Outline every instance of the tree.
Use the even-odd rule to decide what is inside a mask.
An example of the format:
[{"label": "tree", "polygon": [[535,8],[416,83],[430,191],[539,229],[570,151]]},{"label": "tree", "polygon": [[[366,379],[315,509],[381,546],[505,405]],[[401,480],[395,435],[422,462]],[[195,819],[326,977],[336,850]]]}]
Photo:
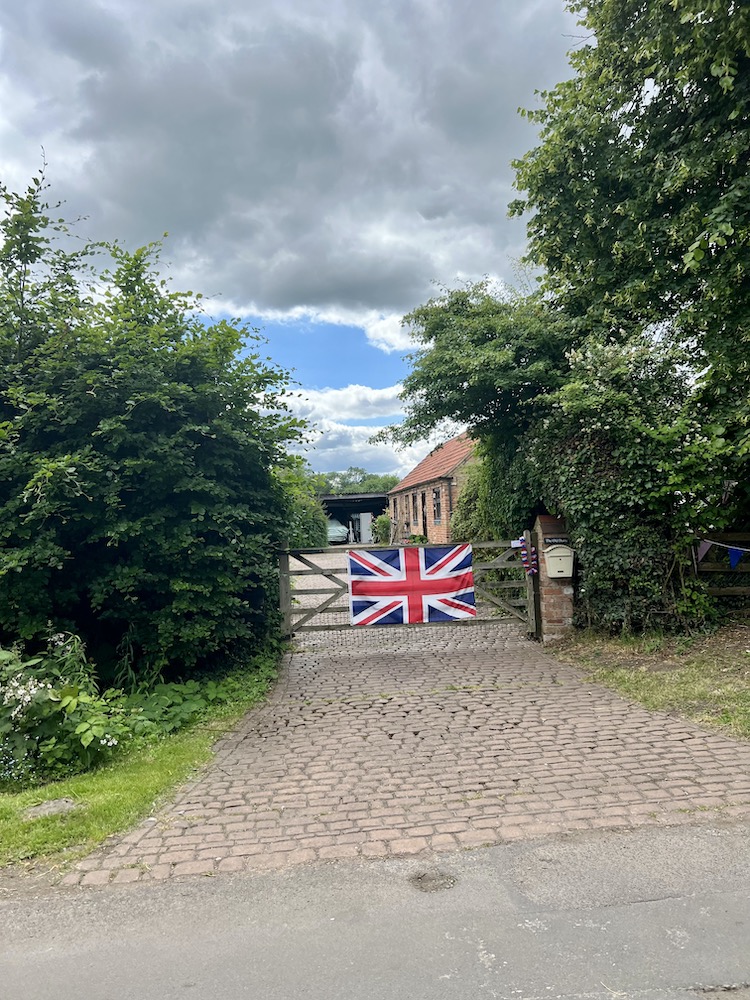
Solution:
[{"label": "tree", "polygon": [[571,328],[565,317],[548,309],[540,296],[523,297],[512,293],[496,294],[485,280],[450,290],[446,290],[406,316],[403,321],[420,346],[410,357],[413,369],[405,379],[401,398],[407,403],[404,422],[388,429],[387,434],[404,444],[424,439],[446,423],[467,425],[476,436],[494,435],[512,443],[513,449],[533,417],[533,405],[538,396],[561,385],[567,368],[566,351],[571,343]]},{"label": "tree", "polygon": [[289,501],[289,509],[285,542],[291,548],[311,548],[326,547],[328,543],[327,525],[328,521],[325,510],[318,497],[321,492],[321,476],[313,472],[305,461],[299,456],[289,455],[283,465],[277,470],[276,474],[282,484]]},{"label": "tree", "polygon": [[370,473],[359,467],[350,467],[345,471],[325,473],[319,475],[319,492],[330,494],[375,493],[387,493],[399,480],[398,476],[391,474],[380,474]]},{"label": "tree", "polygon": [[457,539],[507,538],[531,526],[535,514],[545,510],[565,515],[580,557],[584,587],[579,595],[588,623],[614,628],[639,629],[668,622],[703,621],[709,604],[682,572],[691,538],[728,515],[720,507],[725,478],[725,446],[720,427],[711,424],[706,405],[696,397],[694,365],[682,346],[667,334],[639,333],[621,341],[576,334],[576,324],[537,295],[523,300],[494,297],[483,283],[447,293],[412,312],[406,319],[423,345],[413,357],[413,370],[404,381],[405,422],[390,432],[406,442],[425,436],[445,421],[461,421],[477,437],[480,462],[470,473],[457,501],[452,524]]},{"label": "tree", "polygon": [[240,644],[260,640],[276,618],[275,547],[285,534],[290,500],[273,468],[285,464],[285,445],[299,437],[300,424],[284,408],[286,373],[262,362],[257,354],[240,359],[249,332],[227,321],[205,326],[193,295],[173,293],[154,271],[158,248],[145,248],[132,253],[110,245],[111,270],[96,270],[97,296],[88,292],[79,254],[53,250],[41,179],[35,179],[25,197],[5,194],[4,244],[0,253],[0,343],[4,361],[0,375],[0,641],[38,643],[50,628],[80,634],[107,681],[118,669],[181,670]]},{"label": "tree", "polygon": [[619,339],[654,324],[670,324],[706,358],[705,393],[717,418],[726,423],[737,454],[750,455],[750,285],[747,280],[750,218],[750,7],[739,0],[571,0],[568,7],[579,14],[589,39],[569,56],[576,76],[543,94],[544,108],[527,114],[541,126],[541,143],[516,164],[516,185],[525,195],[510,206],[513,214],[529,213],[530,261],[545,268],[544,286],[582,329]]}]

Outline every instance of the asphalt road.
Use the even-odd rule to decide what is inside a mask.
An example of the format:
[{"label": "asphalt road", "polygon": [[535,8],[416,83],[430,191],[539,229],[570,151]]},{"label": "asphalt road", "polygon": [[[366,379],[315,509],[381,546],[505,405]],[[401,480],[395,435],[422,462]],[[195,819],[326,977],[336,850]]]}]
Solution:
[{"label": "asphalt road", "polygon": [[[588,1000],[689,1000],[697,988],[736,987],[726,1000],[750,997],[750,851],[750,826],[737,825],[644,829],[633,832],[594,833],[435,856],[430,863],[420,859],[318,863],[274,873],[176,879],[163,883],[11,893],[0,900],[0,999],[5,1000],[209,1000],[290,1000],[363,1000],[584,997]],[[445,887],[427,893],[414,886],[414,875],[423,888],[436,876]]]}]

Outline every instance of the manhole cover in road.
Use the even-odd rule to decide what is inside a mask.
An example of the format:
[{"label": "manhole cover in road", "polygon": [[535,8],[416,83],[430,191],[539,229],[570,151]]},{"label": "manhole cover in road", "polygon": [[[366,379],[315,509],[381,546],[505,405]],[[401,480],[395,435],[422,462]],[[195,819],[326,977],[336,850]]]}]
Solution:
[{"label": "manhole cover in road", "polygon": [[417,873],[410,877],[409,881],[418,890],[424,892],[435,892],[451,888],[455,886],[457,882],[457,878],[445,872],[437,871],[427,871]]}]

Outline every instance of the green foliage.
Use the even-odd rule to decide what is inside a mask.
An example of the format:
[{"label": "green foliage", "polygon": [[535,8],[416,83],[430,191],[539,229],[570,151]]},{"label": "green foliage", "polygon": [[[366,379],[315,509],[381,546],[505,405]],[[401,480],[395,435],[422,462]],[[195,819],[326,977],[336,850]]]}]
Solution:
[{"label": "green foliage", "polygon": [[534,212],[529,227],[532,260],[546,266],[548,286],[563,295],[570,310],[608,328],[674,317],[685,306],[695,307],[712,326],[726,322],[716,314],[717,296],[734,317],[747,309],[746,297],[727,294],[744,271],[750,226],[747,165],[750,140],[746,126],[750,105],[750,12],[745,4],[724,0],[683,0],[667,3],[637,0],[574,2],[567,6],[579,14],[590,39],[569,55],[576,76],[542,95],[545,107],[528,115],[541,126],[541,144],[517,163],[517,186],[527,194],[512,210]]},{"label": "green foliage", "polygon": [[132,733],[121,711],[113,706],[108,696],[98,696],[80,644],[71,642],[75,637],[55,636],[47,655],[25,659],[17,649],[0,650],[0,783],[27,782],[43,776],[51,777],[87,769],[103,760]]},{"label": "green foliage", "polygon": [[391,537],[391,531],[392,525],[390,517],[386,514],[382,514],[375,518],[372,523],[373,536],[375,541],[379,544],[389,544]]},{"label": "green foliage", "polygon": [[172,292],[154,271],[159,252],[154,246],[129,253],[116,246],[107,247],[113,267],[96,271],[97,296],[89,292],[81,255],[53,251],[40,180],[23,197],[2,192],[6,208],[0,257],[0,349],[5,360],[0,377],[0,642],[39,643],[49,623],[82,636],[105,682],[130,669],[153,675],[165,670],[180,670],[263,636],[276,616],[275,547],[286,533],[290,499],[273,468],[285,464],[285,444],[298,438],[301,425],[284,410],[285,373],[261,361],[257,353],[242,356],[253,337],[245,328],[223,321],[209,327],[202,321],[196,296]]},{"label": "green foliage", "polygon": [[543,504],[535,495],[530,479],[531,471],[525,454],[513,442],[496,435],[488,434],[477,449],[479,461],[469,468],[466,479],[458,495],[451,521],[451,535],[457,541],[484,541],[517,537],[524,528],[531,525],[536,514],[544,510]]},{"label": "green foliage", "polygon": [[19,363],[36,347],[45,341],[51,330],[74,329],[81,320],[85,304],[76,274],[85,273],[86,260],[97,248],[91,244],[74,251],[57,248],[53,240],[67,231],[63,220],[54,220],[46,213],[52,209],[42,201],[45,185],[43,173],[34,177],[23,194],[15,193],[0,183],[0,206],[4,206],[0,219],[0,274],[2,278],[2,293],[0,297],[0,365]]},{"label": "green foliage", "polygon": [[403,322],[422,347],[411,356],[412,370],[405,380],[402,398],[407,403],[404,423],[388,429],[389,436],[405,444],[422,439],[446,421],[468,424],[479,437],[492,433],[516,441],[528,426],[532,417],[534,400],[543,392],[560,386],[566,369],[565,351],[572,339],[569,324],[545,308],[543,300],[536,296],[526,298],[510,293],[497,296],[486,280],[444,292],[406,316]]},{"label": "green foliage", "polygon": [[674,0],[670,3],[638,0],[576,0],[568,6],[579,14],[590,39],[569,56],[576,76],[542,95],[545,107],[528,115],[541,127],[541,143],[516,164],[518,188],[526,195],[510,207],[516,213],[529,212],[530,261],[547,269],[543,284],[570,316],[579,319],[583,328],[618,338],[657,322],[673,325],[706,357],[703,385],[713,418],[724,425],[740,462],[731,478],[745,483],[750,443],[750,369],[745,360],[750,352],[750,288],[746,276],[750,240],[750,129],[750,7],[734,0]]},{"label": "green foliage", "polygon": [[189,726],[206,713],[210,705],[229,702],[235,694],[235,682],[231,679],[161,683],[127,693],[115,688],[97,693],[92,667],[86,659],[81,642],[75,635],[59,634],[52,636],[46,654],[25,659],[17,648],[0,649],[0,786],[24,785],[93,769],[133,746],[140,740],[159,737]]},{"label": "green foliage", "polygon": [[399,477],[392,474],[381,474],[369,473],[361,467],[349,467],[346,471],[318,474],[318,492],[328,494],[373,493],[386,493],[398,483]]},{"label": "green foliage", "polygon": [[622,344],[589,342],[586,347],[571,353],[569,381],[548,400],[550,410],[524,448],[537,489],[550,510],[565,512],[583,571],[579,595],[588,624],[639,631],[663,624],[702,624],[710,607],[683,578],[689,545],[694,536],[722,522],[728,512],[722,508],[727,447],[718,430],[707,426],[691,388],[686,358],[679,347],[644,336]]},{"label": "green foliage", "polygon": [[303,460],[297,456],[289,455],[283,466],[276,470],[276,476],[282,485],[288,501],[286,540],[290,548],[311,548],[326,547],[328,543],[327,532],[327,516],[318,496],[320,492],[320,476],[312,472]]}]

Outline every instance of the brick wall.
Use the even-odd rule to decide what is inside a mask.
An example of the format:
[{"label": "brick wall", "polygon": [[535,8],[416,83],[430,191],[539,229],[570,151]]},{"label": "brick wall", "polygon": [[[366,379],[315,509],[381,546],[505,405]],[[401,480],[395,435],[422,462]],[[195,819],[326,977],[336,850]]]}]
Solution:
[{"label": "brick wall", "polygon": [[[455,470],[451,479],[443,478],[423,483],[418,486],[390,496],[389,501],[389,513],[392,523],[398,522],[394,541],[403,543],[410,534],[426,534],[430,543],[437,544],[447,544],[451,542],[450,519],[460,492],[465,482],[470,467],[476,459],[472,455]],[[435,491],[439,494],[440,508],[440,517],[438,522],[435,518]],[[425,493],[426,527],[427,531],[423,531],[422,508],[422,493]],[[398,516],[394,511],[394,497],[398,503]],[[415,496],[417,504],[415,518],[414,509],[414,500]]]},{"label": "brick wall", "polygon": [[[431,543],[448,543],[450,539],[450,505],[449,482],[444,479],[421,484],[416,488],[392,495],[390,499],[390,517],[394,521],[394,497],[397,501],[398,507],[396,541],[404,542],[410,534],[425,534]],[[439,521],[435,517],[435,499],[439,499]],[[452,499],[455,504],[456,489],[452,486]],[[423,523],[423,493],[426,525]],[[416,500],[416,518],[415,515],[415,498]],[[426,526],[426,532],[422,530]]]},{"label": "brick wall", "polygon": [[560,640],[572,630],[573,624],[574,596],[573,580],[566,578],[549,578],[544,551],[547,546],[545,538],[567,538],[567,529],[563,519],[540,514],[535,524],[534,531],[537,541],[539,569],[539,591],[541,634],[542,643],[547,644]]}]

